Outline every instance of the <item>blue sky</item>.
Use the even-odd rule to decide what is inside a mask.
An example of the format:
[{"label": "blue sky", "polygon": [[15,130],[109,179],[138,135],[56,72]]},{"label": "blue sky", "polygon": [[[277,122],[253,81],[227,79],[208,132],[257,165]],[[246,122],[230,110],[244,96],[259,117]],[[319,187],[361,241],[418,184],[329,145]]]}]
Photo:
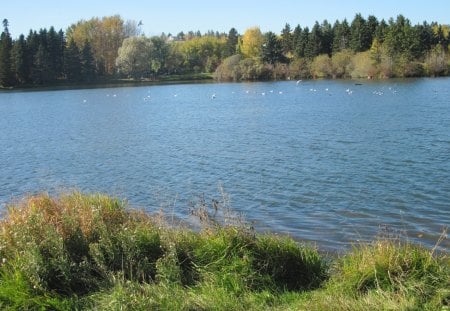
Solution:
[{"label": "blue sky", "polygon": [[413,0],[378,0],[374,1],[366,0],[309,0],[245,1],[230,0],[217,2],[204,0],[196,1],[168,0],[164,1],[110,0],[91,0],[57,1],[45,0],[24,2],[20,1],[5,0],[0,7],[0,19],[7,18],[10,23],[10,30],[14,38],[22,33],[27,34],[30,29],[48,28],[53,25],[57,30],[61,29],[65,30],[71,24],[81,19],[88,19],[95,16],[101,17],[119,14],[125,19],[142,20],[143,24],[142,29],[147,35],[156,35],[163,32],[175,34],[181,31],[199,30],[203,33],[209,29],[227,32],[231,27],[235,27],[240,33],[253,26],[260,26],[262,31],[272,31],[279,33],[287,22],[293,27],[298,24],[311,27],[317,19],[320,23],[325,19],[332,23],[337,19],[342,20],[346,17],[350,22],[356,13],[360,13],[365,17],[371,14],[380,19],[392,17],[402,14],[411,20],[413,24],[419,23],[425,20],[429,22],[434,21],[445,24],[450,24],[450,0],[417,1]]}]

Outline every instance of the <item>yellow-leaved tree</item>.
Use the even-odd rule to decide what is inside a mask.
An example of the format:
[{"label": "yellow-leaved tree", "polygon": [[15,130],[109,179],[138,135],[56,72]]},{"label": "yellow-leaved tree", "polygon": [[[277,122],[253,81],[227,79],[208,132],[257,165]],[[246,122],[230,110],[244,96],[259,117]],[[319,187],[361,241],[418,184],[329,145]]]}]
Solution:
[{"label": "yellow-leaved tree", "polygon": [[250,58],[259,57],[261,53],[262,43],[263,45],[263,36],[259,27],[253,27],[248,29],[247,29],[242,37],[240,48],[242,55],[246,58]]}]

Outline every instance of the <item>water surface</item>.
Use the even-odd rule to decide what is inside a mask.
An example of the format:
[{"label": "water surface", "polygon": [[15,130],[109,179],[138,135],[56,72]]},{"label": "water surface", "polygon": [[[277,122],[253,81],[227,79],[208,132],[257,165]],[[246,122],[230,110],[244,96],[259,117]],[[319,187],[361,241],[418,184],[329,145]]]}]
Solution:
[{"label": "water surface", "polygon": [[[353,81],[321,81],[212,84],[197,84],[33,92],[0,92],[0,209],[13,199],[27,194],[45,191],[53,193],[75,188],[86,192],[99,191],[125,198],[135,207],[156,211],[162,206],[168,207],[179,218],[188,214],[189,202],[202,194],[209,198],[218,196],[217,186],[221,184],[231,199],[231,207],[242,213],[260,229],[287,233],[299,239],[316,241],[324,249],[341,250],[356,241],[371,239],[386,225],[390,230],[432,247],[445,226],[450,222],[450,78],[438,79],[394,80],[377,82],[365,81],[359,86]],[[449,244],[446,240],[441,246],[449,250]]]}]

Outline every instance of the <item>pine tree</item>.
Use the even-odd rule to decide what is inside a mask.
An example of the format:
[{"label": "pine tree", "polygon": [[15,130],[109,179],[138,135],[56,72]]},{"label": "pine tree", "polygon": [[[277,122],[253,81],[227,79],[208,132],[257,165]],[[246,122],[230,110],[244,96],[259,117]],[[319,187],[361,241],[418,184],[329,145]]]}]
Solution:
[{"label": "pine tree", "polygon": [[305,51],[309,41],[310,32],[308,27],[305,27],[302,31],[299,25],[298,27],[299,29],[297,30],[298,34],[298,38],[296,35],[295,52],[296,56],[299,57],[305,57]]},{"label": "pine tree", "polygon": [[95,79],[96,77],[95,61],[90,43],[86,41],[82,49],[80,57],[81,65],[81,76],[84,81],[91,81]]},{"label": "pine tree", "polygon": [[236,29],[235,28],[231,28],[228,34],[225,48],[224,57],[228,57],[237,54],[238,38],[238,33]]},{"label": "pine tree", "polygon": [[61,59],[62,61],[61,48],[61,44],[59,34],[55,31],[54,27],[50,27],[49,31],[47,33],[46,37],[47,47],[48,65],[49,69],[48,76],[50,81],[54,81],[61,75],[62,71],[62,66]]},{"label": "pine tree", "polygon": [[30,69],[30,64],[28,61],[29,57],[28,57],[26,41],[25,40],[24,35],[20,35],[19,39],[14,42],[11,54],[12,69],[16,82],[20,84],[24,84],[29,81]]},{"label": "pine tree", "polygon": [[302,29],[300,25],[297,25],[294,29],[292,36],[292,51],[296,57],[299,57],[298,51],[297,49],[301,41]]},{"label": "pine tree", "polygon": [[322,37],[321,38],[321,49],[319,53],[322,54],[328,54],[330,57],[332,53],[333,40],[334,34],[333,36],[333,31],[331,25],[332,24],[329,24],[327,20],[324,20],[321,26]]},{"label": "pine tree", "polygon": [[289,24],[287,22],[282,30],[281,35],[281,42],[283,50],[284,55],[287,56],[292,54],[293,50],[293,35],[291,32],[291,28]]},{"label": "pine tree", "polygon": [[322,31],[320,26],[317,20],[311,31],[309,34],[308,41],[305,46],[305,51],[304,53],[306,58],[311,58],[311,59],[319,55],[322,50]]},{"label": "pine tree", "polygon": [[350,35],[350,28],[346,19],[345,18],[342,22],[336,21],[333,27],[333,46],[332,50],[334,54],[335,53],[348,49],[349,49]]},{"label": "pine tree", "polygon": [[269,32],[264,35],[264,40],[262,45],[261,54],[263,61],[270,64],[274,64],[278,62],[284,62],[285,58],[283,55],[283,48],[282,43],[273,32]]},{"label": "pine tree", "polygon": [[375,38],[380,42],[378,43],[383,43],[385,39],[386,34],[389,26],[388,25],[383,18],[379,23],[375,31],[374,38]]},{"label": "pine tree", "polygon": [[73,40],[70,40],[68,46],[64,52],[64,74],[67,80],[72,82],[81,80],[81,69],[80,52],[77,46]]},{"label": "pine tree", "polygon": [[9,32],[8,25],[8,20],[4,18],[3,23],[4,30],[0,36],[0,85],[6,87],[14,85],[14,78],[11,63],[12,40]]},{"label": "pine tree", "polygon": [[376,30],[378,27],[379,23],[376,17],[372,15],[369,15],[367,19],[366,28],[367,26],[368,43],[370,47],[372,44],[372,42],[375,37]]},{"label": "pine tree", "polygon": [[38,48],[37,52],[34,56],[34,60],[32,69],[31,74],[31,78],[34,84],[44,84],[50,82],[52,79],[51,63],[50,65],[49,58],[47,48],[41,43]]},{"label": "pine tree", "polygon": [[351,31],[350,44],[351,49],[356,52],[360,52],[365,51],[369,49],[371,45],[371,37],[369,33],[369,29],[368,29],[366,20],[362,16],[362,15],[357,13],[351,24],[350,31]]}]

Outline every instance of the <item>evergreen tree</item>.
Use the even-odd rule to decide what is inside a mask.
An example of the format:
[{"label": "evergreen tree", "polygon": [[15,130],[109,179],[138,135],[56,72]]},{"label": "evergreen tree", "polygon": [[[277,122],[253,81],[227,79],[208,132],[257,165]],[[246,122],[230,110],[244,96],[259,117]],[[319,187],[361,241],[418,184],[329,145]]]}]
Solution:
[{"label": "evergreen tree", "polygon": [[305,57],[312,59],[318,55],[319,55],[322,50],[322,31],[320,26],[318,22],[316,21],[310,33],[309,32],[308,40],[305,46],[305,52],[304,50]]},{"label": "evergreen tree", "polygon": [[81,64],[81,75],[83,80],[86,81],[91,81],[95,79],[96,78],[95,61],[90,43],[86,41],[82,49],[80,58]]},{"label": "evergreen tree", "polygon": [[37,51],[34,57],[33,65],[31,73],[31,78],[34,84],[44,84],[50,82],[52,78],[51,73],[51,65],[49,59],[47,48],[42,43],[40,43]]},{"label": "evergreen tree", "polygon": [[287,56],[292,54],[293,50],[293,43],[294,43],[293,39],[293,35],[291,32],[291,28],[289,24],[287,22],[285,26],[282,30],[281,35],[281,42],[283,50],[284,55],[286,55]]},{"label": "evergreen tree", "polygon": [[418,49],[420,45],[419,40],[420,40],[420,36],[416,30],[411,26],[410,21],[402,15],[398,15],[396,20],[390,19],[389,23],[389,27],[386,33],[385,40],[385,44],[389,53],[389,55],[393,57],[402,56],[407,59],[411,59],[414,57],[418,57],[420,53]]},{"label": "evergreen tree", "polygon": [[64,72],[65,76],[68,81],[81,81],[81,69],[80,52],[77,46],[73,40],[70,40],[68,46],[64,52]]},{"label": "evergreen tree", "polygon": [[299,40],[295,48],[297,56],[300,57],[305,57],[305,51],[308,44],[310,35],[310,31],[308,27],[305,27],[301,33]]},{"label": "evergreen tree", "polygon": [[48,61],[49,73],[48,71],[49,80],[53,81],[60,77],[63,70],[62,58],[61,51],[62,53],[60,38],[58,34],[55,30],[54,27],[50,27],[49,32],[48,30],[46,38],[47,44],[47,51]]},{"label": "evergreen tree", "polygon": [[320,54],[328,54],[330,57],[332,53],[333,41],[333,36],[334,38],[332,27],[330,23],[326,20],[324,20],[321,26],[322,37],[321,40],[321,47]]},{"label": "evergreen tree", "polygon": [[371,46],[372,42],[375,37],[376,30],[378,27],[379,23],[376,17],[372,15],[369,15],[367,21],[366,28],[367,26],[368,39],[369,47]]},{"label": "evergreen tree", "polygon": [[278,39],[276,35],[272,32],[269,32],[264,35],[264,40],[262,45],[261,54],[263,61],[270,64],[274,64],[278,62],[282,62],[285,61],[285,57],[283,55],[283,50],[282,41]]},{"label": "evergreen tree", "polygon": [[293,40],[292,45],[292,51],[296,57],[300,57],[298,51],[299,45],[300,47],[302,33],[302,29],[300,25],[297,25],[294,29],[292,36],[293,37],[292,40]]},{"label": "evergreen tree", "polygon": [[436,45],[441,45],[444,51],[448,50],[447,49],[448,42],[447,38],[446,38],[441,24],[437,28],[436,32],[434,34],[434,41]]},{"label": "evergreen tree", "polygon": [[426,22],[425,22],[421,25],[417,25],[420,38],[421,47],[419,48],[423,51],[427,51],[431,49],[433,45],[433,30],[431,26]]},{"label": "evergreen tree", "polygon": [[4,29],[0,36],[0,86],[12,86],[14,83],[14,78],[11,63],[12,40],[9,32],[8,25],[8,20],[4,18],[3,23]]},{"label": "evergreen tree", "polygon": [[341,24],[339,21],[336,21],[333,27],[333,45],[332,49],[333,53],[336,53],[344,50],[349,49],[350,35],[350,28],[346,19],[345,18]]},{"label": "evergreen tree", "polygon": [[12,69],[16,83],[23,84],[29,81],[30,69],[30,64],[28,61],[29,57],[28,57],[26,41],[25,40],[24,35],[20,35],[19,39],[14,42],[13,45],[11,56]]},{"label": "evergreen tree", "polygon": [[371,37],[369,33],[369,29],[368,29],[366,20],[362,16],[362,15],[357,13],[351,24],[350,30],[351,34],[350,41],[350,46],[352,50],[356,52],[360,52],[365,51],[369,49],[371,45]]},{"label": "evergreen tree", "polygon": [[374,38],[375,38],[380,42],[378,43],[383,43],[385,39],[386,34],[389,26],[388,25],[383,18],[379,23],[375,31]]},{"label": "evergreen tree", "polygon": [[238,33],[236,29],[235,28],[231,28],[228,34],[225,48],[224,55],[225,58],[233,55],[237,54],[238,38]]}]

